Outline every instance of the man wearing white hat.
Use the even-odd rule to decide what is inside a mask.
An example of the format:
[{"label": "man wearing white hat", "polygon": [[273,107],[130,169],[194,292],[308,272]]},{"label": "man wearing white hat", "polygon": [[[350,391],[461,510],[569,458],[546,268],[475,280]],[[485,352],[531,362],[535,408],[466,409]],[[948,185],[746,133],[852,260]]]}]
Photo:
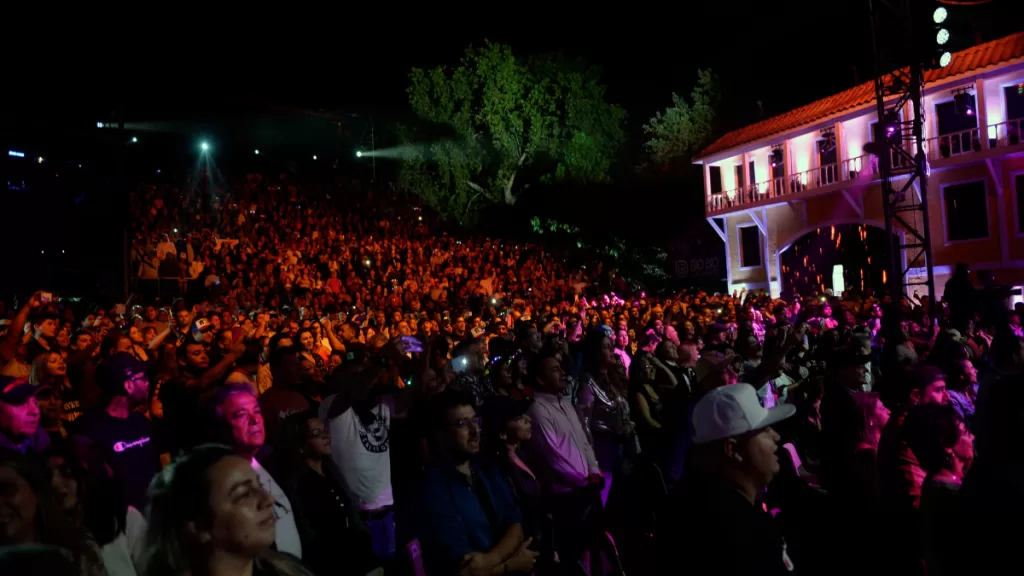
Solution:
[{"label": "man wearing white hat", "polygon": [[765,410],[752,386],[743,383],[713,388],[696,403],[692,417],[694,445],[691,449],[686,473],[677,495],[674,512],[665,517],[667,524],[661,532],[663,547],[673,557],[663,559],[686,567],[679,573],[696,574],[785,574],[793,570],[793,563],[786,550],[786,545],[761,501],[761,494],[780,469],[777,452],[779,436],[771,426],[795,414],[795,406],[786,404]]}]

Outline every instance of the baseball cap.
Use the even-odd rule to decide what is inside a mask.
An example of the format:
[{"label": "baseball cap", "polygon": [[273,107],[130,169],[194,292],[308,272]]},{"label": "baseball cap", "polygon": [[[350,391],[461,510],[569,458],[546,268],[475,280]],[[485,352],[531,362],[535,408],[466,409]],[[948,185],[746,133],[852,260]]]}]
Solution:
[{"label": "baseball cap", "polygon": [[740,435],[770,426],[794,415],[797,408],[790,404],[782,404],[769,409],[762,408],[755,390],[750,384],[739,383],[734,385],[719,387],[710,391],[698,401],[694,408],[692,419],[694,430],[694,443],[699,444]]},{"label": "baseball cap", "polygon": [[729,353],[725,354],[716,352],[710,352],[702,355],[700,359],[696,362],[695,369],[697,380],[699,382],[709,375],[724,369],[733,363],[737,357],[734,353]]},{"label": "baseball cap", "polygon": [[0,402],[14,406],[18,406],[22,405],[39,392],[40,387],[29,383],[28,379],[5,376],[0,376]]},{"label": "baseball cap", "polygon": [[95,378],[97,385],[105,392],[112,395],[124,395],[124,383],[137,374],[146,372],[146,365],[126,352],[119,352],[102,361],[97,368]]},{"label": "baseball cap", "polygon": [[491,430],[497,431],[504,428],[505,423],[526,413],[532,402],[529,400],[520,400],[507,396],[494,396],[486,399],[481,408],[481,412],[484,422],[484,426]]}]

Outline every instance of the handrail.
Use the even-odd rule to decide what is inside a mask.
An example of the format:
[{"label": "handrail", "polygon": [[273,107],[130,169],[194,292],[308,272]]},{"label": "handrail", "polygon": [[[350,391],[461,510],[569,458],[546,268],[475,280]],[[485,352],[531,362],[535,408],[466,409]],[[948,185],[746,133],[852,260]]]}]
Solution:
[{"label": "handrail", "polygon": [[927,148],[927,155],[930,161],[945,159],[970,153],[981,149],[981,143],[979,138],[980,128],[973,128],[927,139],[925,143]]},{"label": "handrail", "polygon": [[995,148],[1013,146],[1021,143],[1022,130],[1024,130],[1024,118],[1017,118],[994,124],[989,125],[987,130],[988,134],[990,148]]}]

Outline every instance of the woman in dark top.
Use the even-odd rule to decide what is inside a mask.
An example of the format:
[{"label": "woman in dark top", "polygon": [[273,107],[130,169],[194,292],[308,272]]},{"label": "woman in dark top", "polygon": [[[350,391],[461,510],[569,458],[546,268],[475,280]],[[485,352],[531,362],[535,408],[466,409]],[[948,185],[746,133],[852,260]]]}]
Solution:
[{"label": "woman in dark top", "polygon": [[546,498],[541,489],[535,474],[520,457],[518,451],[522,444],[530,439],[532,434],[532,422],[526,412],[531,402],[498,395],[487,399],[482,408],[486,437],[496,464],[501,471],[508,484],[513,497],[521,512],[524,538],[533,538],[532,548],[541,552],[541,558],[553,558],[554,542]]},{"label": "woman in dark top", "polygon": [[374,555],[370,535],[361,522],[358,511],[351,505],[340,474],[334,467],[331,457],[331,442],[328,430],[318,418],[316,412],[307,410],[288,417],[281,426],[279,446],[274,455],[278,469],[273,477],[284,479],[281,484],[293,506],[302,543],[303,562],[317,574],[364,575],[379,567],[379,563]]},{"label": "woman in dark top", "polygon": [[651,355],[645,352],[641,352],[635,358],[630,367],[629,372],[630,403],[643,453],[656,458],[662,454],[662,426],[661,422],[662,400],[655,389],[655,378],[657,371],[657,367]]}]

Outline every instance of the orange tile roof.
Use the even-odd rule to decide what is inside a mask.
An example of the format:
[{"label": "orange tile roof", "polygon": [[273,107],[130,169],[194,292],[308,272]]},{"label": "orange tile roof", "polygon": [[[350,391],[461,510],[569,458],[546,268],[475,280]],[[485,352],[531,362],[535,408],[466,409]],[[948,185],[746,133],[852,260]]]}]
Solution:
[{"label": "orange tile roof", "polygon": [[[793,129],[799,126],[816,122],[831,115],[856,108],[874,101],[876,95],[873,80],[790,111],[725,134],[702,151],[696,159],[705,158],[728,149]],[[1024,31],[1003,38],[978,45],[954,54],[950,66],[926,71],[924,77],[926,84],[937,82],[950,77],[968,73],[1024,56]]]}]

